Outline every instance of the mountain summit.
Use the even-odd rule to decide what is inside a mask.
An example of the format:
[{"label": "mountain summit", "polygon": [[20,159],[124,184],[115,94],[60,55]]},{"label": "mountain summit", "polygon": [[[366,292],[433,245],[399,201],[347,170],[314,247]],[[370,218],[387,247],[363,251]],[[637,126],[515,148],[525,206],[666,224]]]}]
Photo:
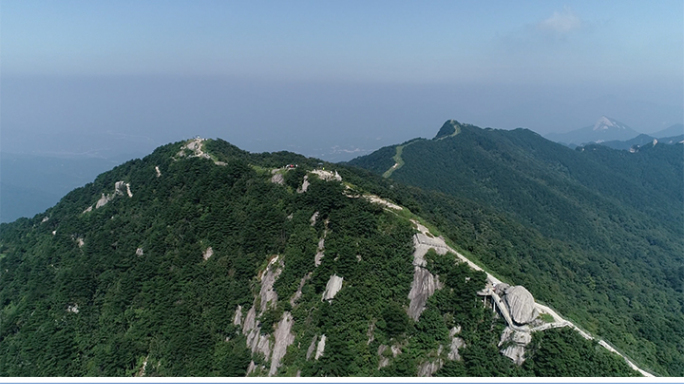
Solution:
[{"label": "mountain summit", "polygon": [[629,127],[615,120],[609,118],[605,116],[598,119],[594,126],[593,131],[619,130],[632,130]]},{"label": "mountain summit", "polygon": [[579,129],[564,133],[551,133],[546,136],[547,139],[554,141],[573,147],[580,145],[592,143],[600,143],[605,141],[624,140],[628,140],[639,135],[639,132],[637,132],[625,124],[608,117],[602,115],[593,126],[589,126]]}]

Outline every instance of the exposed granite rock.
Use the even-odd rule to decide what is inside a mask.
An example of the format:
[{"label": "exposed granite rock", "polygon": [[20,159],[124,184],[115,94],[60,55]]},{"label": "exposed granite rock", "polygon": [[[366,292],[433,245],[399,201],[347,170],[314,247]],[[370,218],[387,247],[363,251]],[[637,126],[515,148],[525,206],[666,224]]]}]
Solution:
[{"label": "exposed granite rock", "polygon": [[448,359],[453,361],[454,360],[460,361],[461,359],[460,355],[459,354],[459,348],[463,348],[465,346],[465,342],[462,338],[458,337],[452,337],[452,340],[450,346],[450,351],[447,356]]},{"label": "exposed granite rock", "polygon": [[213,250],[212,247],[208,247],[203,254],[203,258],[205,261],[209,259],[213,254]]},{"label": "exposed granite rock", "polygon": [[538,316],[538,312],[535,306],[534,298],[529,291],[522,286],[513,286],[506,289],[504,298],[512,318],[517,324],[526,324],[534,320]]},{"label": "exposed granite rock", "polygon": [[408,297],[410,301],[409,307],[407,310],[407,315],[417,322],[424,308],[428,299],[434,293],[437,286],[437,279],[425,268],[414,266],[414,277]]},{"label": "exposed granite rock", "polygon": [[249,311],[248,311],[243,323],[242,332],[245,335],[247,335],[249,331],[255,328],[256,324],[256,308],[253,304],[252,306]]},{"label": "exposed granite rock", "polygon": [[273,170],[273,175],[270,180],[273,183],[281,185],[285,185],[284,176],[282,173],[277,173],[278,170],[276,169],[277,170]]},{"label": "exposed granite rock", "polygon": [[326,285],[325,293],[324,291],[322,298],[322,301],[332,300],[337,293],[338,293],[342,286],[343,281],[343,277],[340,277],[336,275],[332,275]]},{"label": "exposed granite rock", "polygon": [[234,315],[233,324],[237,326],[240,326],[242,323],[242,306],[238,305]]},{"label": "exposed granite rock", "polygon": [[110,201],[110,197],[105,195],[106,194],[102,193],[101,197],[96,203],[96,204],[95,208],[97,209],[105,205]]},{"label": "exposed granite rock", "polygon": [[506,347],[500,352],[504,355],[508,357],[518,365],[521,365],[525,360],[524,356],[525,352],[525,348],[531,341],[532,337],[529,332],[523,332],[514,330],[507,326],[502,335],[498,345],[500,347],[506,343]]},{"label": "exposed granite rock", "polygon": [[144,252],[142,248],[137,248],[136,251],[136,255],[139,256],[143,256],[144,254]]},{"label": "exposed granite rock", "polygon": [[318,343],[315,356],[315,360],[317,360],[323,355],[325,348],[326,339],[326,335],[324,333],[321,337],[321,339]]},{"label": "exposed granite rock", "polygon": [[158,166],[155,166],[156,176],[156,177],[160,177],[161,176],[161,172]]},{"label": "exposed granite rock", "polygon": [[307,190],[310,184],[308,180],[308,175],[305,175],[303,179],[303,182],[301,187],[297,189],[297,193],[305,193]]},{"label": "exposed granite rock", "polygon": [[441,359],[439,359],[433,362],[425,362],[419,365],[418,370],[418,377],[430,377],[442,367],[444,363]]},{"label": "exposed granite rock", "polygon": [[280,366],[280,362],[287,352],[287,347],[294,342],[295,336],[291,333],[291,329],[294,322],[290,312],[284,312],[283,317],[276,327],[274,338],[275,338],[271,360],[271,364],[269,372],[269,377],[275,374]]},{"label": "exposed granite rock", "polygon": [[383,355],[385,351],[388,347],[387,345],[380,345],[377,352],[378,356],[380,356],[379,362],[378,369],[380,369],[389,365],[389,358]]},{"label": "exposed granite rock", "polygon": [[325,247],[324,247],[326,232],[324,232],[324,236],[319,240],[317,252],[314,259],[315,266],[318,267],[322,263],[322,259],[324,256]]},{"label": "exposed granite rock", "polygon": [[316,224],[318,216],[319,216],[319,212],[317,211],[311,216],[310,220],[311,226],[314,226]]},{"label": "exposed granite rock", "polygon": [[254,372],[256,368],[256,365],[254,361],[252,360],[248,366],[246,374],[247,376]]},{"label": "exposed granite rock", "polygon": [[269,335],[261,335],[259,326],[256,328],[251,330],[247,336],[247,345],[250,350],[254,353],[260,352],[264,355],[265,360],[268,360],[270,355],[271,349],[270,344]]},{"label": "exposed granite rock", "polygon": [[279,297],[273,288],[275,281],[281,273],[283,266],[282,261],[277,264],[279,256],[275,256],[270,262],[266,270],[261,277],[261,281],[260,296],[261,302],[260,315],[267,309],[269,301],[273,307],[277,301]]}]

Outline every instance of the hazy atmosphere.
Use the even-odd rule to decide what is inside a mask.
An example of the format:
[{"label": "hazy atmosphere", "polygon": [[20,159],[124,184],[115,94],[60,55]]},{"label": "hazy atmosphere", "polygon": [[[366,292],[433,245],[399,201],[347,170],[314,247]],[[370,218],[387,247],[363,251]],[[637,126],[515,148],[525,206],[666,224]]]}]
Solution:
[{"label": "hazy atmosphere", "polygon": [[193,136],[219,137],[251,151],[289,150],[334,161],[347,160],[386,145],[419,136],[432,137],[444,121],[451,118],[468,123],[506,129],[525,127],[543,133],[572,130],[593,124],[602,114],[614,118],[643,133],[653,132],[682,121],[683,89],[683,6],[681,1],[637,2],[550,1],[428,2],[286,2],[168,1],[164,2],[2,1],[2,151],[6,153],[81,154],[119,158],[144,155],[157,146]]},{"label": "hazy atmosphere", "polygon": [[158,146],[194,137],[221,138],[251,152],[286,150],[334,162],[347,161],[386,146],[419,137],[432,138],[446,119],[507,130],[523,126],[544,135],[592,126],[602,115],[618,121],[640,133],[656,132],[682,122],[684,105],[683,3],[679,1],[639,2],[611,1],[487,1],[406,2],[228,1],[128,1],[106,2],[74,1],[2,1],[0,11],[2,53],[0,107],[0,223],[32,215],[53,205],[66,193],[93,180],[95,176],[126,160],[144,157]]}]

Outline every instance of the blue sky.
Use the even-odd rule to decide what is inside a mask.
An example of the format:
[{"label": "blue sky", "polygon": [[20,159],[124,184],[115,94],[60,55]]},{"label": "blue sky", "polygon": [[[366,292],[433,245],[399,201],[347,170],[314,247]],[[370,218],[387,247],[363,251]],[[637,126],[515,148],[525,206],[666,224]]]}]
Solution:
[{"label": "blue sky", "polygon": [[[0,4],[2,63],[2,150],[16,150],[49,134],[61,137],[80,134],[83,148],[70,147],[67,141],[58,145],[63,152],[79,152],[91,145],[83,138],[89,135],[137,135],[145,138],[151,147],[199,133],[225,139],[252,151],[288,149],[319,156],[332,148],[370,150],[418,136],[432,137],[443,121],[452,118],[478,125],[509,129],[521,126],[543,133],[575,129],[591,124],[604,113],[645,133],[681,122],[684,100],[684,1],[337,1],[4,1]],[[39,148],[54,147],[54,139]],[[274,132],[289,139],[272,139]]]}]

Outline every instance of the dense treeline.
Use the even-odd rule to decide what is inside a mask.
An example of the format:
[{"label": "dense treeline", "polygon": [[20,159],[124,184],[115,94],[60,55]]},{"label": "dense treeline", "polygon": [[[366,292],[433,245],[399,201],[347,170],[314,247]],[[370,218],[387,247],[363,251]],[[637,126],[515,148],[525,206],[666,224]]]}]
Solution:
[{"label": "dense treeline", "polygon": [[[405,314],[413,272],[413,228],[406,215],[391,212],[358,196],[362,193],[374,193],[435,218],[437,206],[450,207],[444,195],[432,205],[423,200],[436,196],[405,188],[362,170],[337,167],[347,184],[320,181],[310,173],[307,193],[296,193],[308,171],[320,163],[291,153],[249,154],[221,140],[204,142],[213,159],[178,157],[182,142],[165,146],[143,159],[131,161],[99,176],[94,182],[71,192],[45,214],[0,226],[0,376],[245,376],[250,362],[268,366],[263,355],[248,350],[245,336],[233,321],[238,305],[246,313],[258,300],[261,273],[276,254],[284,268],[273,286],[278,298],[257,320],[263,334],[271,334],[286,312],[292,313],[295,342],[288,348],[278,375],[331,376],[415,376],[421,363],[445,361],[439,375],[557,375],[566,373],[557,366],[566,353],[546,346],[557,342],[539,342],[531,359],[535,368],[518,367],[499,353],[497,346],[503,323],[484,308],[475,293],[484,286],[485,276],[448,257],[430,253],[428,267],[445,285],[432,296],[418,323]],[[460,350],[461,360],[445,360],[450,344],[449,330],[458,326],[466,346]],[[449,217],[439,224],[459,243],[479,245]],[[331,275],[344,277],[343,287],[330,303],[320,300]],[[132,198],[125,191],[98,209],[93,206],[102,195],[113,194],[116,181],[130,183]],[[318,359],[307,357],[307,346],[324,335],[328,338],[324,354]],[[271,168],[298,163],[298,168],[285,172],[283,185],[271,182]],[[325,254],[317,268],[314,259],[320,238],[325,238]],[[384,347],[395,346],[401,353],[379,352]],[[301,297],[292,304],[290,300],[301,286]],[[603,374],[627,374],[612,367]],[[596,351],[596,362],[609,358]],[[595,374],[590,366],[577,371]],[[563,343],[590,343],[572,339]],[[482,220],[492,220],[497,216],[488,214]]]},{"label": "dense treeline", "polygon": [[[635,153],[593,145],[574,150],[548,141],[528,130],[500,131],[462,124],[458,135],[437,140],[416,140],[402,150],[403,166],[392,173],[392,179],[442,193],[410,190],[423,217],[434,223],[462,249],[500,276],[528,287],[538,299],[551,304],[592,332],[609,340],[646,368],[662,374],[680,376],[684,374],[684,352],[681,348],[684,337],[684,270],[682,266],[684,250],[684,166],[682,145],[645,145]],[[350,163],[373,170],[394,147],[388,147],[371,155],[354,160]]]}]

